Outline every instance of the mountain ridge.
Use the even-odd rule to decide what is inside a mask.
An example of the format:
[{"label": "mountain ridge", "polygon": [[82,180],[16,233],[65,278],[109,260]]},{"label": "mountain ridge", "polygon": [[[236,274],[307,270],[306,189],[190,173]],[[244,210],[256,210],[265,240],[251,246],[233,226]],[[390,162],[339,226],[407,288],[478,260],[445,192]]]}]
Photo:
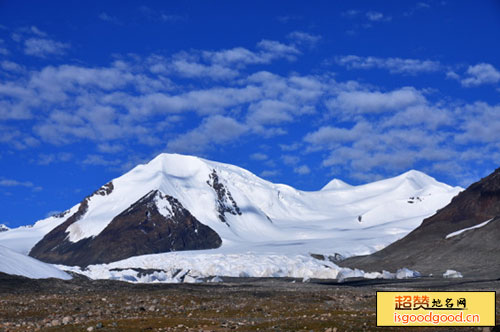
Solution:
[{"label": "mountain ridge", "polygon": [[446,268],[458,270],[465,276],[494,277],[500,277],[500,247],[497,242],[500,237],[500,167],[490,175],[472,184],[465,190],[452,199],[450,203],[441,209],[435,214],[423,220],[422,224],[403,238],[380,251],[367,256],[352,257],[342,262],[342,266],[370,269],[377,267],[384,269],[390,269],[401,264],[426,274],[442,274]]},{"label": "mountain ridge", "polygon": [[[76,244],[82,241],[93,241],[109,226],[113,219],[129,208],[152,190],[157,190],[176,199],[197,221],[213,230],[222,240],[222,245],[216,252],[283,252],[299,254],[314,252],[329,254],[339,253],[345,256],[372,252],[402,237],[416,227],[425,218],[444,206],[462,188],[448,186],[418,171],[408,171],[396,177],[357,186],[346,186],[333,190],[301,191],[287,185],[271,183],[237,166],[215,162],[196,157],[173,154],[161,154],[146,164],[137,166],[130,171],[112,180],[79,203],[63,213],[38,222],[30,229],[12,229],[9,236],[0,235],[0,244],[8,242],[23,252],[28,252],[36,245],[47,251],[56,247],[55,242],[52,246],[42,246],[39,241],[60,226],[59,240]],[[20,244],[27,235],[31,236],[23,248]]]}]

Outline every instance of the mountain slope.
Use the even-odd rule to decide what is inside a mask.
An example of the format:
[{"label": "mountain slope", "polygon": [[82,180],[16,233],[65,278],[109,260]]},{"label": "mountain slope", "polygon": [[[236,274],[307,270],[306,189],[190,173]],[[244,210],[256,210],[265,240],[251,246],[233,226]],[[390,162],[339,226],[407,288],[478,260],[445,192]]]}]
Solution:
[{"label": "mountain slope", "polygon": [[406,266],[424,273],[442,274],[447,269],[459,270],[464,276],[493,277],[500,277],[500,168],[480,181],[473,184],[452,200],[450,204],[431,217],[424,220],[422,224],[407,236],[384,249],[369,256],[349,258],[341,265],[366,269],[378,268],[383,269],[391,269],[397,266]]},{"label": "mountain slope", "polygon": [[18,275],[36,279],[53,278],[63,279],[67,280],[72,278],[70,275],[58,269],[51,265],[39,261],[31,257],[26,256],[7,248],[3,246],[0,246],[0,272],[1,272],[13,275]]},{"label": "mountain slope", "polygon": [[[116,218],[150,192],[157,191],[174,199],[199,222],[216,232],[222,240],[222,246],[214,251],[225,254],[250,252],[261,253],[295,254],[314,253],[351,255],[371,253],[401,238],[420,224],[422,220],[444,206],[463,189],[446,185],[418,171],[410,171],[394,178],[358,186],[350,186],[338,180],[333,181],[320,191],[312,192],[299,191],[287,185],[270,183],[239,167],[210,161],[195,157],[172,154],[162,154],[146,164],[137,166],[129,172],[113,180],[60,216],[37,222],[33,228],[37,232],[28,241],[22,240],[22,235],[31,236],[28,230],[11,230],[5,233],[17,234],[16,239],[25,244],[22,249],[30,250],[36,243],[34,238],[40,239],[42,225],[50,224],[52,228],[46,227],[45,237],[37,246],[34,255],[46,255],[59,245],[70,244],[88,249],[91,242],[97,241]],[[0,234],[0,244],[14,245],[10,238]],[[158,252],[159,248],[149,248],[149,253]],[[137,249],[133,254],[142,254],[146,251]],[[54,231],[60,234],[54,238]],[[56,237],[59,242],[51,242]]]},{"label": "mountain slope", "polygon": [[199,222],[174,198],[156,190],[148,193],[127,209],[114,218],[104,230],[95,237],[87,238],[75,242],[69,241],[66,231],[72,224],[72,220],[70,219],[52,231],[30,251],[30,255],[47,262],[69,265],[81,265],[107,263],[138,255],[174,251],[218,248],[221,244],[221,239],[213,230]]}]

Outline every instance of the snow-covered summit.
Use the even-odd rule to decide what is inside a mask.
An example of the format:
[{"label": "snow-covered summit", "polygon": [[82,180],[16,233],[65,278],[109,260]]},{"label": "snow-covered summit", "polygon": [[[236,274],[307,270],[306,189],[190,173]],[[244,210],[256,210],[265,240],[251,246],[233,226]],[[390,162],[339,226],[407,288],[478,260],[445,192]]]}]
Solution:
[{"label": "snow-covered summit", "polygon": [[9,230],[10,228],[8,227],[4,224],[0,224],[0,232],[4,232]]},{"label": "snow-covered summit", "polygon": [[[22,252],[27,252],[50,230],[73,218],[70,226],[65,229],[67,240],[72,243],[97,237],[108,227],[113,219],[150,192],[156,190],[175,199],[200,222],[214,230],[222,239],[222,247],[215,252],[282,252],[302,254],[307,252],[340,253],[346,255],[371,253],[402,237],[419,225],[424,218],[433,214],[448,203],[462,188],[448,186],[418,171],[410,171],[396,177],[358,186],[351,186],[338,179],[333,180],[321,190],[312,192],[301,191],[287,185],[271,183],[242,168],[197,157],[174,154],[160,154],[148,163],[137,167],[110,182],[65,213],[37,222],[32,229],[15,229],[0,235],[0,244],[13,247]],[[20,241],[23,236],[31,238],[26,241]]]},{"label": "snow-covered summit", "polygon": [[344,189],[352,187],[351,185],[339,179],[335,178],[332,180],[324,186],[321,190],[321,191],[330,190],[335,190]]}]

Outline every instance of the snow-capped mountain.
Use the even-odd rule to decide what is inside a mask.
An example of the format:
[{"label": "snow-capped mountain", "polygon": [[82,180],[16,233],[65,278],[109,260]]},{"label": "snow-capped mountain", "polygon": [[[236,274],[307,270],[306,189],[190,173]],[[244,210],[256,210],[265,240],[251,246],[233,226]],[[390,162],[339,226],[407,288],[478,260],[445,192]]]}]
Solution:
[{"label": "snow-capped mountain", "polygon": [[0,224],[0,232],[4,232],[9,230],[10,228],[3,224]]},{"label": "snow-capped mountain", "polygon": [[442,275],[447,269],[457,270],[468,277],[500,278],[500,167],[488,176],[473,184],[453,199],[451,203],[441,209],[434,215],[424,220],[421,225],[402,239],[380,251],[368,256],[350,258],[342,263],[346,266],[367,269],[393,269],[402,265],[419,271],[426,274]]},{"label": "snow-capped mountain", "polygon": [[[298,254],[317,253],[350,255],[370,253],[382,248],[404,236],[419,225],[423,219],[433,214],[448,203],[462,188],[448,186],[418,171],[410,171],[394,178],[358,186],[351,186],[339,180],[334,180],[317,192],[300,191],[286,185],[268,182],[241,168],[196,157],[173,154],[161,154],[147,164],[138,166],[122,176],[113,180],[64,213],[38,222],[31,228],[14,229],[0,235],[0,244],[25,252],[30,251],[32,256],[55,263],[81,265],[121,259],[136,255],[166,251],[150,245],[154,236],[144,236],[142,241],[118,241],[112,251],[125,253],[106,260],[80,260],[78,252],[112,250],[101,246],[111,243],[103,240],[112,229],[117,236],[126,229],[117,227],[134,206],[138,214],[128,225],[129,237],[154,233],[160,238],[167,236],[173,227],[161,232],[154,230],[163,221],[170,225],[183,224],[187,214],[195,221],[208,228],[207,233],[215,232],[222,241],[218,242],[215,236],[205,242],[206,236],[199,236],[200,244],[193,249],[206,249],[220,247],[209,252],[224,254],[253,252],[258,253]],[[182,241],[196,241],[197,223],[182,233]],[[178,208],[179,214],[172,212],[172,201]]]}]

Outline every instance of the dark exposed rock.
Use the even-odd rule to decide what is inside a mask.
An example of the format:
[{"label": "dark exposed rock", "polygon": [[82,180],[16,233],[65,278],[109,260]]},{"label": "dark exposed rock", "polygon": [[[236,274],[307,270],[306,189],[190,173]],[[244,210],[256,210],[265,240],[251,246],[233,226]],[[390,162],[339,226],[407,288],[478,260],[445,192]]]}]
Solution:
[{"label": "dark exposed rock", "polygon": [[[184,208],[178,200],[157,190],[150,192],[113,219],[99,235],[90,238],[86,238],[74,243],[67,239],[66,229],[84,214],[87,208],[88,198],[81,203],[79,210],[64,223],[46,235],[31,251],[30,255],[43,261],[60,264],[85,266],[91,264],[107,263],[138,255],[185,250],[210,249],[219,247],[222,241],[216,232],[207,226],[202,224]],[[165,217],[158,209],[158,203],[165,207],[162,213],[169,212]]]},{"label": "dark exposed rock", "polygon": [[71,210],[67,210],[59,213],[57,213],[52,216],[58,218],[62,218],[64,217],[71,212],[69,211]]},{"label": "dark exposed rock", "polygon": [[8,227],[3,224],[0,224],[0,232],[8,231],[9,229]]},{"label": "dark exposed rock", "polygon": [[219,213],[219,219],[228,225],[225,215],[227,213],[234,215],[242,215],[241,211],[237,204],[233,198],[230,192],[219,180],[218,174],[214,168],[212,172],[209,176],[209,180],[207,180],[207,184],[213,188],[217,195],[217,210]]},{"label": "dark exposed rock", "polygon": [[342,255],[338,253],[336,253],[333,255],[326,255],[311,253],[310,256],[318,260],[322,260],[325,261],[327,260],[331,262],[336,264],[340,262],[346,258]]},{"label": "dark exposed rock", "polygon": [[95,195],[105,196],[111,194],[114,189],[114,186],[111,180],[110,182],[109,182],[101,187],[101,188],[94,192],[92,196]]},{"label": "dark exposed rock", "polygon": [[[464,191],[452,199],[449,205],[441,209],[434,215],[424,220],[420,226],[405,237],[382,250],[371,255],[355,257],[342,261],[343,266],[355,267],[373,271],[392,270],[403,267],[414,269],[422,273],[442,274],[446,269],[453,269],[459,271],[465,276],[477,276],[500,277],[500,167],[492,174],[470,186]],[[446,238],[448,234],[477,225],[490,219],[493,220],[485,226],[466,231],[457,236]]]}]

